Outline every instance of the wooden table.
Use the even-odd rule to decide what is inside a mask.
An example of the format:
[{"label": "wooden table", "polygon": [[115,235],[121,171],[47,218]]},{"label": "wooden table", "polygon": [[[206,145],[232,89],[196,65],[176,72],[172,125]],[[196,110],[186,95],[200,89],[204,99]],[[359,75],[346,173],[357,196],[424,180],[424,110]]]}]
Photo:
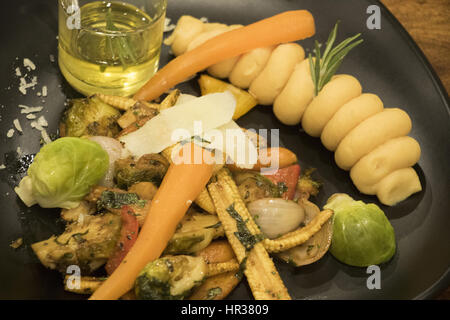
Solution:
[{"label": "wooden table", "polygon": [[[381,0],[384,5],[391,11],[410,34],[422,50],[437,73],[447,91],[450,92],[450,0]],[[450,287],[438,297],[438,299],[450,300]]]}]

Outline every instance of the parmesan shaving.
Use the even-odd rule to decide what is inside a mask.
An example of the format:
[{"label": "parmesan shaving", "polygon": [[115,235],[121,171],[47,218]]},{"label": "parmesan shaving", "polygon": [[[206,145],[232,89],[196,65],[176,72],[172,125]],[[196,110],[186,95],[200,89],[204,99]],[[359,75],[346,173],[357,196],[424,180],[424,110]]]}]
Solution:
[{"label": "parmesan shaving", "polygon": [[19,105],[19,108],[23,109],[21,111],[22,114],[36,113],[39,112],[43,110],[43,106],[31,107],[24,105]]},{"label": "parmesan shaving", "polygon": [[206,146],[209,148],[219,150],[224,154],[237,166],[244,169],[252,169],[258,158],[258,151],[254,144],[239,126],[233,120],[216,129],[205,132],[202,140],[211,142]]},{"label": "parmesan shaving", "polygon": [[35,70],[36,68],[35,64],[29,59],[24,57],[23,62],[24,67],[25,67],[29,70]]},{"label": "parmesan shaving", "polygon": [[52,142],[52,141],[47,132],[45,129],[43,129],[39,132],[41,132],[41,136],[43,140],[44,143],[47,144]]},{"label": "parmesan shaving", "polygon": [[127,135],[123,136],[119,139],[131,153],[133,155],[139,157],[145,154],[154,153],[158,153],[170,146],[178,142],[189,138],[196,135],[199,136],[204,132],[221,126],[231,121],[236,105],[236,101],[233,95],[229,92],[222,93],[214,93],[190,100],[182,104],[163,110],[156,116],[151,119],[143,126],[139,129]]},{"label": "parmesan shaving", "polygon": [[19,131],[21,134],[23,131],[21,125],[18,119],[17,118],[13,120],[13,123],[17,131]]},{"label": "parmesan shaving", "polygon": [[171,24],[171,19],[166,17],[165,19],[163,32],[169,32],[175,29],[176,27],[176,25],[175,24]]}]

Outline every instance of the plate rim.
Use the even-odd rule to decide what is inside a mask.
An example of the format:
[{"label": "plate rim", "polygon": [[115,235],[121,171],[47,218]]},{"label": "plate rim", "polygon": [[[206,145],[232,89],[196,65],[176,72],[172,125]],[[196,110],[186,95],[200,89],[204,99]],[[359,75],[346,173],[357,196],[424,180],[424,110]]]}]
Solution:
[{"label": "plate rim", "polygon": [[[382,10],[382,15],[389,19],[394,28],[398,30],[400,35],[410,46],[412,51],[425,68],[444,105],[450,119],[450,102],[449,95],[440,78],[432,65],[422,50],[414,39],[392,12],[379,0],[376,1]],[[450,264],[444,273],[432,284],[426,289],[413,298],[413,300],[422,300],[433,299],[450,287]]]}]

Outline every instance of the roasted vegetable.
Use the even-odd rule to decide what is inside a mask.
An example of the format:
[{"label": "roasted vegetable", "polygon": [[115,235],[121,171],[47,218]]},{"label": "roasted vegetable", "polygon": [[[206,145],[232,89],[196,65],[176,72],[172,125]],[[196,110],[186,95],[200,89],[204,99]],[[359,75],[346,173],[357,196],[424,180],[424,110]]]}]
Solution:
[{"label": "roasted vegetable", "polygon": [[157,108],[150,107],[148,103],[142,102],[138,102],[125,112],[117,121],[121,128],[125,128],[134,123],[144,118],[148,118],[148,120],[155,116],[159,113]]},{"label": "roasted vegetable", "polygon": [[298,181],[297,186],[297,191],[299,198],[304,198],[308,199],[310,195],[311,196],[316,196],[319,192],[319,190],[322,184],[311,177],[312,173],[316,170],[313,168],[307,168],[301,175]]},{"label": "roasted vegetable", "polygon": [[214,78],[204,74],[200,76],[198,81],[201,91],[202,95],[219,92],[229,91],[233,94],[236,99],[236,108],[233,117],[233,121],[239,118],[248,112],[257,105],[257,100],[248,92],[232,85],[228,83]]},{"label": "roasted vegetable", "polygon": [[86,201],[81,201],[79,205],[79,206],[76,207],[71,209],[62,209],[61,212],[61,218],[67,222],[73,222],[83,220],[85,215],[93,214],[96,210],[96,206],[92,205],[93,204]]},{"label": "roasted vegetable", "polygon": [[136,183],[145,181],[154,183],[159,186],[169,166],[169,162],[164,157],[159,154],[148,154],[139,158],[137,161],[131,157],[117,160],[115,164],[115,181],[118,187],[122,189],[126,189]]},{"label": "roasted vegetable", "polygon": [[108,169],[104,176],[97,184],[103,186],[110,188],[114,186],[114,172],[115,162],[119,159],[129,156],[128,150],[126,150],[120,142],[116,139],[110,137],[100,136],[89,136],[88,139],[97,143],[102,147],[102,149],[108,153],[109,163]]},{"label": "roasted vegetable", "polygon": [[96,203],[98,210],[105,209],[121,209],[125,205],[137,205],[143,207],[147,201],[140,199],[136,193],[120,192],[116,192],[108,190],[104,190],[101,194]]},{"label": "roasted vegetable", "polygon": [[105,263],[114,250],[120,233],[121,225],[121,220],[120,216],[110,213],[107,213],[98,215],[85,217],[83,223],[76,222],[69,224],[63,234],[57,236],[53,236],[46,240],[35,243],[31,247],[43,265],[51,269],[56,269],[64,273],[69,265],[78,265],[81,269],[83,273],[89,273],[95,270]]},{"label": "roasted vegetable", "polygon": [[[235,270],[207,277],[204,282],[199,286],[195,288],[189,298],[191,300],[217,300],[224,299],[234,288],[241,280],[237,275],[236,269]],[[215,240],[207,247],[197,252],[196,255],[202,257],[208,265],[208,270],[211,271],[211,265],[222,265],[222,263],[226,263],[236,258],[232,248],[227,240]]]},{"label": "roasted vegetable", "polygon": [[247,207],[254,220],[266,237],[273,239],[281,236],[298,228],[303,221],[305,216],[303,207],[293,201],[280,198],[264,198],[249,203]]},{"label": "roasted vegetable", "polygon": [[[188,163],[172,164],[169,169],[149,209],[143,226],[135,243],[127,255],[126,259],[90,298],[92,300],[118,299],[132,288],[139,273],[149,261],[153,261],[159,258],[166,247],[178,224],[182,219],[192,203],[211,178],[213,170],[212,155],[207,151],[200,148],[194,144],[186,144],[186,150],[194,150]],[[194,164],[194,155],[199,153],[204,162]]]},{"label": "roasted vegetable", "polygon": [[248,203],[259,199],[266,198],[280,197],[283,192],[284,194],[283,186],[274,184],[268,179],[264,176],[256,172],[247,171],[243,172],[235,172],[234,176],[233,176],[238,188],[240,194],[245,203]]},{"label": "roasted vegetable", "polygon": [[125,190],[110,188],[112,189],[96,186],[86,198],[86,200],[95,206],[100,211],[103,207],[109,211],[120,215],[123,206],[126,205],[130,207],[134,214],[140,226],[142,226],[149,209],[151,202],[140,198],[138,194],[124,191]]},{"label": "roasted vegetable", "polygon": [[66,275],[64,279],[64,290],[74,293],[81,294],[91,294],[101,285],[105,278],[94,277],[90,276],[83,276],[78,279],[76,279],[69,275]]},{"label": "roasted vegetable", "polygon": [[157,188],[154,183],[150,182],[139,182],[137,183],[132,185],[128,190],[128,192],[137,194],[138,195],[140,199],[147,200],[152,200],[157,191]]},{"label": "roasted vegetable", "polygon": [[87,135],[92,136],[105,136],[114,137],[119,133],[120,129],[117,123],[120,113],[119,111],[101,100],[95,96],[79,99],[73,99],[69,101],[69,106],[63,114],[60,124],[60,136],[68,136],[79,137]]},{"label": "roasted vegetable", "polygon": [[189,295],[193,288],[201,284],[205,277],[207,269],[206,264],[202,258],[182,255],[176,256],[166,256],[158,259],[147,264],[136,279],[135,286],[135,291],[137,298],[147,300],[176,300],[185,298]]},{"label": "roasted vegetable", "polygon": [[56,140],[42,147],[27,171],[28,175],[24,177],[15,191],[28,207],[37,203],[42,207],[47,208],[73,208],[77,207],[82,199],[99,180],[103,178],[108,168],[108,154],[102,149],[98,143],[86,139],[70,137],[64,137]]},{"label": "roasted vegetable", "polygon": [[106,263],[105,268],[108,275],[112,274],[114,271],[122,262],[135,242],[137,238],[139,230],[139,224],[134,212],[129,205],[123,205],[120,210],[121,220],[122,225],[120,234],[119,238],[117,242],[116,248]]},{"label": "roasted vegetable", "polygon": [[261,244],[262,237],[259,229],[251,217],[240,195],[236,185],[227,169],[223,169],[216,174],[216,181],[211,182],[208,187],[216,207],[218,216],[223,225],[227,237],[246,276],[255,299],[290,299],[289,294],[274,265],[262,243]]},{"label": "roasted vegetable", "polygon": [[[305,214],[304,225],[293,231],[285,234],[278,238],[274,239],[269,239],[267,238],[263,240],[263,244],[268,251],[272,253],[283,252],[292,248],[301,246],[309,241],[316,233],[321,232],[324,225],[331,223],[331,218],[333,214],[333,211],[328,209],[320,211],[318,207],[305,199],[300,199],[299,204],[303,207]],[[327,251],[329,244],[329,240],[327,246],[323,245]],[[330,240],[331,238],[331,233],[327,233]]]},{"label": "roasted vegetable", "polygon": [[[330,247],[332,235],[332,218],[331,220],[332,210],[327,210],[321,211],[317,206],[309,201],[305,198],[301,198],[298,203],[304,208],[305,216],[304,222],[305,226],[297,231],[287,235],[286,237],[298,245],[284,247],[282,252],[278,252],[277,256],[286,262],[296,267],[310,264],[318,260],[323,257]],[[282,244],[285,240],[285,236],[278,239],[273,241],[272,248],[275,243]]]},{"label": "roasted vegetable", "polygon": [[275,172],[271,172],[263,175],[275,184],[280,189],[281,197],[288,200],[293,200],[296,192],[297,183],[299,178],[301,170],[299,164],[295,164],[290,166],[276,170]]},{"label": "roasted vegetable", "polygon": [[[201,208],[207,212],[211,214],[215,214],[215,208],[211,198],[208,191],[205,187],[200,193],[198,197],[195,199],[195,203]],[[171,164],[172,162],[172,152],[181,145],[178,143],[176,144],[171,146],[163,150],[161,153]]]},{"label": "roasted vegetable", "polygon": [[396,244],[394,230],[392,226],[382,210],[375,204],[366,204],[361,201],[357,201],[345,194],[335,194],[328,199],[327,203],[324,207],[335,211],[333,226],[333,236],[330,251],[335,258],[344,263],[354,266],[364,267],[383,263],[389,261],[395,253],[396,249]]},{"label": "roasted vegetable", "polygon": [[190,210],[180,223],[175,233],[169,242],[165,250],[165,254],[192,254],[208,246],[214,238],[225,235],[224,234],[223,228],[217,216],[213,215],[200,213]]}]

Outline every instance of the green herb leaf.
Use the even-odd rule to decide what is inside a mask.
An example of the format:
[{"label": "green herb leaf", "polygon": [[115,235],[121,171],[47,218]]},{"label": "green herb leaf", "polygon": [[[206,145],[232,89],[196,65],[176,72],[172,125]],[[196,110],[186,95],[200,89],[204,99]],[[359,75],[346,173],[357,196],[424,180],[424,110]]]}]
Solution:
[{"label": "green herb leaf", "polygon": [[[127,69],[131,65],[137,64],[137,60],[135,54],[131,49],[128,36],[124,37],[120,36],[118,37],[112,36],[107,38],[107,44],[112,54],[113,59],[117,55],[122,64],[123,70]],[[120,31],[115,25],[112,18],[112,11],[109,7],[106,12],[106,31]],[[101,73],[107,68],[104,66],[100,66]],[[131,64],[127,62],[131,60]]]},{"label": "green herb leaf", "polygon": [[361,39],[357,40],[361,34],[358,34],[352,37],[346,39],[333,48],[334,43],[336,39],[339,22],[338,21],[330,34],[326,43],[326,47],[322,56],[321,52],[319,42],[315,40],[315,46],[313,51],[314,55],[309,54],[308,58],[309,58],[311,77],[314,85],[316,97],[322,89],[331,79],[341,65],[343,60],[350,50],[364,41]]}]

